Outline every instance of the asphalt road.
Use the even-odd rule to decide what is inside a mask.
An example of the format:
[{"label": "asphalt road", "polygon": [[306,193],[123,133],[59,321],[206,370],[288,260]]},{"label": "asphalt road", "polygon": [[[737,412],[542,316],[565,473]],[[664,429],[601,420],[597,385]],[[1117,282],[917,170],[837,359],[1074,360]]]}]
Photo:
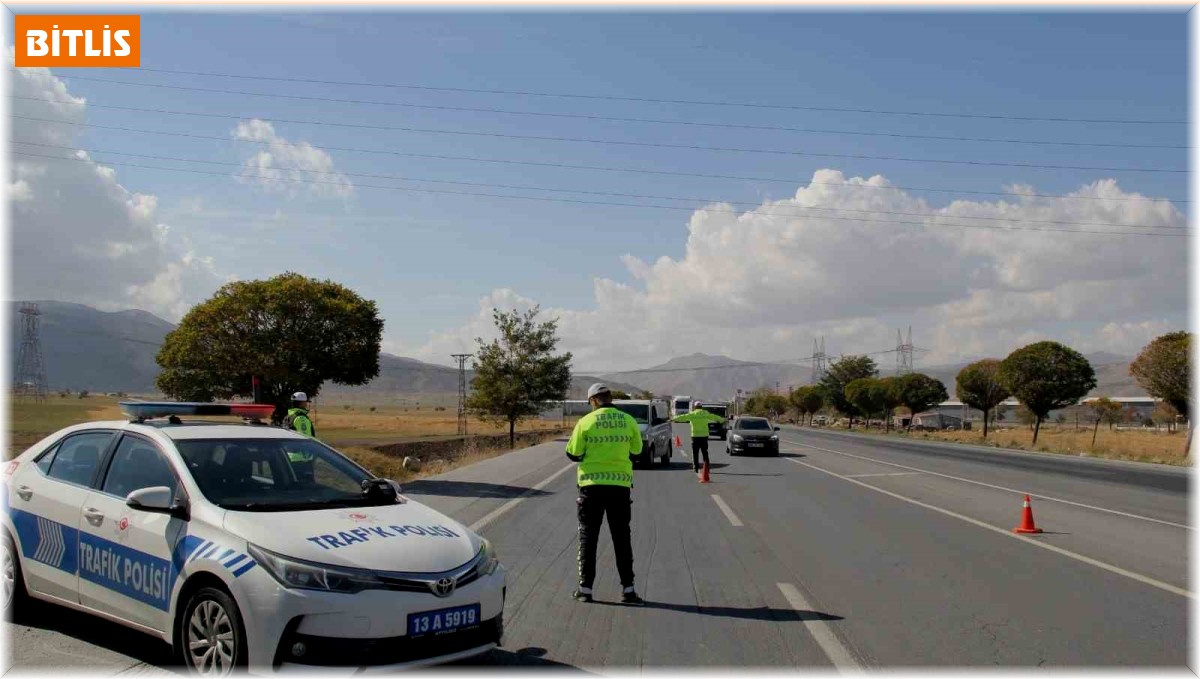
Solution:
[{"label": "asphalt road", "polygon": [[[470,664],[549,666],[601,671],[623,667],[808,667],[850,669],[935,667],[1152,667],[1187,672],[1190,589],[1188,579],[1188,473],[1182,469],[878,439],[818,430],[784,428],[781,457],[730,458],[722,442],[712,441],[712,484],[699,484],[682,449],[668,468],[639,471],[635,475],[633,536],[638,589],[649,604],[643,608],[622,607],[610,541],[601,539],[595,604],[574,602],[576,533],[573,465],[562,455],[562,442],[544,444],[406,486],[405,492],[476,528],[495,543],[510,575],[504,648]],[[110,674],[157,671],[168,659],[164,647],[135,632],[49,606],[40,618],[12,627],[12,668],[84,667]],[[1014,537],[1025,493],[1030,493],[1041,536]],[[685,449],[689,435],[678,428]]]}]

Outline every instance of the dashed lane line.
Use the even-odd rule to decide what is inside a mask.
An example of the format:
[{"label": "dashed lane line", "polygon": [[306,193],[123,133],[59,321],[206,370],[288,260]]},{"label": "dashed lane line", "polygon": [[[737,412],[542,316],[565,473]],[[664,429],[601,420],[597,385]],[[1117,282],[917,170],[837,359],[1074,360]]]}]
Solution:
[{"label": "dashed lane line", "polygon": [[847,475],[848,478],[884,477],[902,476],[911,475],[918,475],[924,472],[894,472],[890,473],[877,473],[855,474]]},{"label": "dashed lane line", "polygon": [[[842,673],[859,672],[863,669],[854,656],[836,636],[826,621],[818,619],[807,619],[805,624],[810,634],[837,670]],[[777,583],[777,586],[792,608],[797,612],[802,614],[813,612],[813,607],[793,584],[787,583]]]},{"label": "dashed lane line", "polygon": [[1022,495],[1034,495],[1040,500],[1056,502],[1127,517],[1131,518],[1191,530],[1195,530],[1192,526],[1096,506],[1044,495],[1039,493],[1014,489],[946,474],[854,454],[801,443],[791,440],[785,440],[792,445],[812,449],[912,471],[918,473],[932,475],[972,484]]},{"label": "dashed lane line", "polygon": [[792,462],[900,500],[958,519],[976,526],[1059,554],[1076,560],[1186,598],[1195,598],[1191,592],[1167,583],[1062,548],[1048,543],[1026,537],[961,514],[907,497],[793,458],[785,458]]},{"label": "dashed lane line", "polygon": [[712,494],[711,497],[733,526],[738,527],[744,526],[742,522],[724,500],[718,494]]}]

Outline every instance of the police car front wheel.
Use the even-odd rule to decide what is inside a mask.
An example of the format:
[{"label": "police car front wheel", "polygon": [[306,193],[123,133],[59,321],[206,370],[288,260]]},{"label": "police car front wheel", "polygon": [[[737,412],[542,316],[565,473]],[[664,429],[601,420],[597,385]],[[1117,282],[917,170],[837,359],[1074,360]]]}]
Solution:
[{"label": "police car front wheel", "polygon": [[3,615],[5,620],[12,621],[15,611],[25,605],[17,602],[24,600],[26,595],[19,558],[14,543],[6,533],[3,537],[0,547],[0,598],[3,608]]},{"label": "police car front wheel", "polygon": [[181,649],[185,666],[191,671],[208,676],[228,676],[237,667],[245,665],[247,653],[245,631],[237,605],[227,593],[214,587],[203,587],[195,592],[189,600],[182,621]]}]

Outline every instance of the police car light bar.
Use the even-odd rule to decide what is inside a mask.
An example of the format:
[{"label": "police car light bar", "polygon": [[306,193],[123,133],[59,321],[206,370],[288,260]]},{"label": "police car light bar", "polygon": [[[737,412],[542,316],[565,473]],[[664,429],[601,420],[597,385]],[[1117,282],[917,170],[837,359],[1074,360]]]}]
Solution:
[{"label": "police car light bar", "polygon": [[175,402],[127,402],[123,401],[119,403],[121,412],[132,419],[141,420],[153,418],[175,416],[238,416],[250,419],[269,417],[273,412],[276,406],[268,404],[220,403]]}]

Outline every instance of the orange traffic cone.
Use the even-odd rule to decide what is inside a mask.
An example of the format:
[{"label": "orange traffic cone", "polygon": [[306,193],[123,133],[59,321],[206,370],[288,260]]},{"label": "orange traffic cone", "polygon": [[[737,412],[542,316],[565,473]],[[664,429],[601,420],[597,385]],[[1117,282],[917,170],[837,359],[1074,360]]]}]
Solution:
[{"label": "orange traffic cone", "polygon": [[675,435],[675,447],[680,448],[682,447],[681,441],[679,435]]},{"label": "orange traffic cone", "polygon": [[1012,530],[1016,533],[1029,533],[1034,534],[1043,532],[1042,529],[1036,527],[1030,502],[1030,497],[1026,494],[1023,504],[1023,512],[1021,525]]},{"label": "orange traffic cone", "polygon": [[710,483],[709,463],[706,461],[704,461],[700,476],[700,483]]}]

